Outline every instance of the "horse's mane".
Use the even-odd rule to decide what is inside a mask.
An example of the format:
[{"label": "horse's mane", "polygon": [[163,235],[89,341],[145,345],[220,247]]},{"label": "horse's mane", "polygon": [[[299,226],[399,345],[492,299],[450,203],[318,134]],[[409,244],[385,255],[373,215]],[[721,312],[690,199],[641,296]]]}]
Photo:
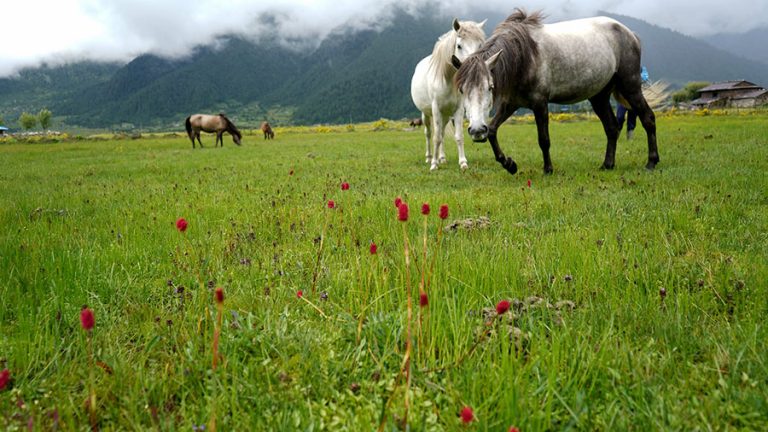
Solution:
[{"label": "horse's mane", "polygon": [[479,81],[485,68],[484,61],[498,52],[502,51],[497,60],[494,68],[491,72],[494,80],[494,99],[499,94],[511,94],[514,85],[527,81],[537,60],[538,54],[538,46],[531,36],[530,30],[541,26],[545,16],[540,10],[529,14],[524,10],[517,7],[514,12],[495,28],[491,36],[475,54],[467,58],[455,77],[455,84],[461,89],[465,84]]},{"label": "horse's mane", "polygon": [[478,39],[481,41],[485,39],[485,34],[481,26],[477,23],[470,21],[460,21],[460,27],[458,32],[451,30],[440,36],[433,49],[432,56],[430,61],[429,70],[433,72],[435,77],[443,77],[447,80],[451,80],[454,70],[451,64],[451,59],[453,55],[457,37],[465,39]]},{"label": "horse's mane", "polygon": [[232,121],[228,119],[224,113],[219,113],[219,115],[226,123],[226,129],[230,134],[237,135],[239,139],[243,137],[242,136],[240,132],[236,127]]}]

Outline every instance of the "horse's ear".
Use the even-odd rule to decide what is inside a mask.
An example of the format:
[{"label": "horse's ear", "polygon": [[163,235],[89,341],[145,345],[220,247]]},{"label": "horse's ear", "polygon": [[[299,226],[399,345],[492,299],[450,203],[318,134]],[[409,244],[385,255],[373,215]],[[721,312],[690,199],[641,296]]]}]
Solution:
[{"label": "horse's ear", "polygon": [[499,50],[498,52],[493,55],[485,61],[486,64],[489,69],[493,69],[497,61],[499,56],[502,52],[504,50]]},{"label": "horse's ear", "polygon": [[461,66],[461,61],[454,55],[452,55],[451,62],[453,66],[457,69],[459,69]]},{"label": "horse's ear", "polygon": [[477,25],[481,28],[483,28],[487,21],[487,19],[484,20]]},{"label": "horse's ear", "polygon": [[458,32],[460,29],[460,24],[457,18],[454,18],[453,23],[453,29]]}]

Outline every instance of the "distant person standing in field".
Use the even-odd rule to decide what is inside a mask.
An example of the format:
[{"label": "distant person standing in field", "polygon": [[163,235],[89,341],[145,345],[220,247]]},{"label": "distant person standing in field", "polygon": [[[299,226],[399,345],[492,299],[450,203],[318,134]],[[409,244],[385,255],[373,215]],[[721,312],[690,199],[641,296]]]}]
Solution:
[{"label": "distant person standing in field", "polygon": [[[620,131],[622,130],[626,116],[627,130],[627,140],[631,140],[636,126],[637,116],[634,111],[625,107],[619,103],[617,109],[617,117]],[[649,75],[644,65],[641,69],[641,78],[643,85],[649,81]]]}]

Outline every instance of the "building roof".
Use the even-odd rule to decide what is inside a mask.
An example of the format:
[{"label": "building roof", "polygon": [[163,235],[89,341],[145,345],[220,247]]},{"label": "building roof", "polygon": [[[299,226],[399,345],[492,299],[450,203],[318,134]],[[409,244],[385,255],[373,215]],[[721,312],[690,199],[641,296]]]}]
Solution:
[{"label": "building roof", "polygon": [[731,99],[746,99],[757,98],[763,95],[768,94],[768,90],[764,89],[758,89],[748,92],[750,93],[746,93],[738,95],[731,96]]},{"label": "building roof", "polygon": [[703,98],[698,98],[690,102],[690,104],[695,105],[707,105],[715,101],[717,101],[721,99],[721,98],[714,97],[716,98],[708,97],[701,97]]},{"label": "building roof", "polygon": [[720,91],[724,90],[747,89],[762,89],[762,87],[758,85],[748,81],[744,80],[735,80],[731,81],[727,81],[715,83],[712,84],[699,90],[699,92]]},{"label": "building roof", "polygon": [[9,129],[7,127],[1,126],[0,127],[0,131],[8,131]]}]

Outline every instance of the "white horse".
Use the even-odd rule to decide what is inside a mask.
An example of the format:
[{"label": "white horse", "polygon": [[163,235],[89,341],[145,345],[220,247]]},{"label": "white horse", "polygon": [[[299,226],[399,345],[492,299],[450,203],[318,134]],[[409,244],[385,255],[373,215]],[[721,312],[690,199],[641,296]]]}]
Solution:
[{"label": "white horse", "polygon": [[[479,48],[485,40],[483,28],[485,21],[479,23],[454,19],[453,29],[440,37],[434,46],[432,54],[424,58],[417,64],[411,83],[411,94],[413,102],[422,113],[422,120],[425,127],[426,147],[426,162],[431,164],[430,170],[438,169],[438,163],[445,163],[446,159],[443,143],[444,129],[449,119],[453,121],[455,138],[458,149],[460,169],[467,169],[467,161],[464,151],[463,121],[464,111],[460,96],[453,81],[457,69],[451,64],[452,55],[461,60],[465,59]],[[434,150],[429,142],[433,142]]]}]

